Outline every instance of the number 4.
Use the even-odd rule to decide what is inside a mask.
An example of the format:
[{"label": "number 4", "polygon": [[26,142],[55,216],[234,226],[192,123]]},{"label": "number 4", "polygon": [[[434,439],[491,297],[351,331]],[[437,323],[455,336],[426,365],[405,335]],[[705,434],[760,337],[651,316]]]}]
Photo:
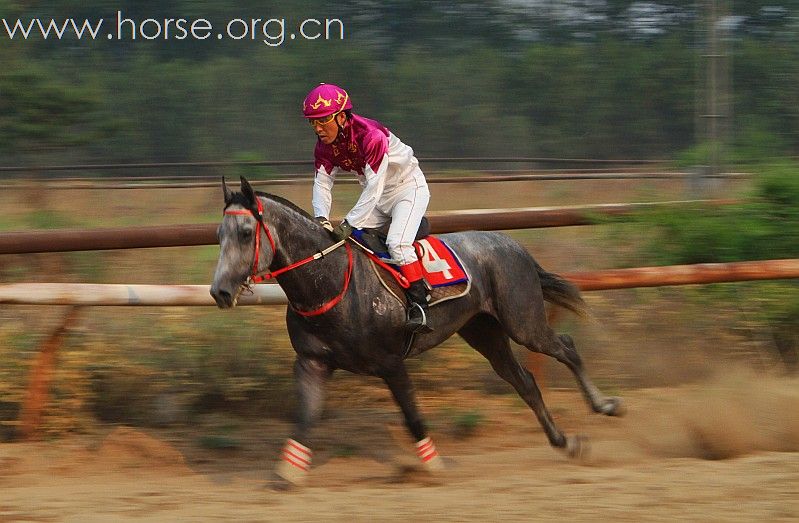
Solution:
[{"label": "number 4", "polygon": [[425,270],[429,273],[435,273],[442,272],[445,279],[452,279],[451,267],[446,260],[440,258],[434,249],[425,238],[417,241],[421,248],[421,260]]}]

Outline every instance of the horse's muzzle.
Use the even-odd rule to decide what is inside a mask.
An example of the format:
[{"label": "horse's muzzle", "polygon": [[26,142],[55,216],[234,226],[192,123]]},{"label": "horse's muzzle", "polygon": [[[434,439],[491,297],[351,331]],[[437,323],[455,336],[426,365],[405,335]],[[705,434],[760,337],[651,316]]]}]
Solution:
[{"label": "horse's muzzle", "polygon": [[235,303],[235,296],[226,290],[222,290],[212,285],[210,292],[211,295],[214,299],[218,307],[222,309],[230,308],[234,307]]}]

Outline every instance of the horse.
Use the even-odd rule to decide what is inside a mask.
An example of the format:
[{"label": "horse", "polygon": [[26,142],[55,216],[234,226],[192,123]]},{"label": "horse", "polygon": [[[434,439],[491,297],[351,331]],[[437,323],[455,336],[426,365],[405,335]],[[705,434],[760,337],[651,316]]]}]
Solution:
[{"label": "horse", "polygon": [[551,446],[564,451],[570,457],[579,457],[587,449],[587,438],[579,435],[567,436],[555,425],[534,378],[514,357],[509,339],[533,352],[549,355],[572,370],[589,407],[595,412],[611,416],[623,414],[622,399],[603,395],[587,376],[571,336],[557,335],[547,323],[545,301],[583,314],[587,308],[577,288],[557,275],[544,270],[521,244],[498,232],[470,231],[438,235],[458,256],[472,281],[467,295],[432,306],[427,313],[432,332],[414,334],[411,344],[405,328],[407,306],[381,284],[366,254],[345,241],[334,244],[328,231],[304,210],[280,196],[254,191],[247,179],[241,177],[241,192],[231,192],[223,177],[224,213],[217,232],[221,250],[210,291],[219,309],[233,308],[243,289],[266,278],[275,278],[288,298],[286,325],[296,356],[293,370],[298,403],[296,422],[275,469],[277,480],[288,486],[303,484],[311,465],[310,431],[322,413],[326,382],[336,369],[382,378],[402,412],[407,429],[416,442],[417,453],[424,467],[433,472],[444,467],[419,411],[404,360],[432,349],[456,333],[488,360],[496,373],[513,387],[537,417]]}]

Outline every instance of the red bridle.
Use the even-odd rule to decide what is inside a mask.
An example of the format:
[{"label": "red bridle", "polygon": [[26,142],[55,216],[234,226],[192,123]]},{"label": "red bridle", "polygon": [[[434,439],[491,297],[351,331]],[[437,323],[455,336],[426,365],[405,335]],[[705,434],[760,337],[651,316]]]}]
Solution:
[{"label": "red bridle", "polygon": [[348,255],[348,265],[342,291],[336,296],[316,309],[309,311],[301,311],[288,302],[295,312],[303,316],[315,316],[325,313],[339,303],[348,289],[353,267],[353,259],[351,247],[343,240],[322,251],[280,269],[259,274],[260,251],[261,245],[261,228],[264,231],[269,241],[273,256],[276,254],[275,242],[269,229],[263,221],[263,205],[260,198],[256,198],[258,216],[248,209],[234,210],[224,210],[225,215],[251,215],[257,222],[255,233],[254,248],[254,260],[251,273],[244,285],[257,284],[276,277],[284,273],[323,257],[344,244]]}]

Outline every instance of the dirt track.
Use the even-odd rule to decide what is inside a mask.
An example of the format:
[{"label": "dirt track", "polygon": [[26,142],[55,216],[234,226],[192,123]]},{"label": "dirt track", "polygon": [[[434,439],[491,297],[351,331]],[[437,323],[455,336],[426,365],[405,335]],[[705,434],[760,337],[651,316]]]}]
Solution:
[{"label": "dirt track", "polygon": [[[732,373],[705,384],[671,389],[645,389],[624,394],[629,414],[623,419],[589,415],[575,391],[550,391],[546,399],[560,426],[569,433],[579,432],[592,438],[591,456],[582,462],[572,462],[549,447],[532,416],[511,396],[484,396],[464,390],[455,394],[462,403],[479,407],[486,414],[475,435],[465,439],[456,439],[443,423],[431,432],[441,452],[453,461],[448,471],[433,479],[415,468],[415,460],[393,406],[380,401],[377,408],[338,408],[320,427],[319,459],[306,489],[282,494],[266,488],[269,469],[289,426],[283,422],[266,422],[249,428],[237,450],[213,451],[198,449],[187,432],[115,428],[104,434],[46,443],[19,443],[0,445],[0,521],[526,521],[545,520],[586,521],[798,521],[799,509],[799,381]],[[440,398],[421,396],[422,410],[433,411]],[[351,449],[349,457],[335,457],[337,448]]]}]

